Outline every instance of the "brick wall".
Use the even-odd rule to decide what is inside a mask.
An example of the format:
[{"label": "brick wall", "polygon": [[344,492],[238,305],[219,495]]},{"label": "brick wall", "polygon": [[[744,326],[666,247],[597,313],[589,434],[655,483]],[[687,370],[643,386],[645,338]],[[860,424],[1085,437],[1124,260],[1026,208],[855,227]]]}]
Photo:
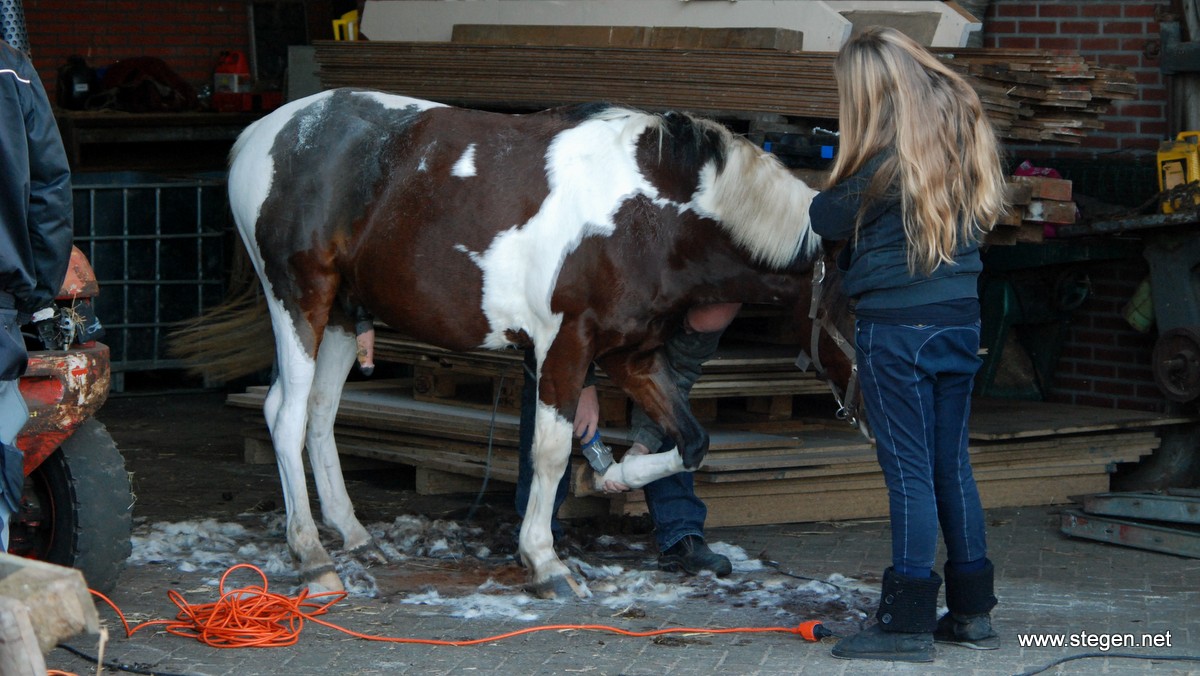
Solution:
[{"label": "brick wall", "polygon": [[[1124,67],[1134,73],[1140,88],[1135,99],[1115,103],[1111,112],[1102,117],[1106,129],[1092,132],[1079,147],[1047,144],[1010,144],[1005,147],[1010,160],[1033,159],[1040,165],[1059,168],[1085,190],[1090,179],[1103,178],[1089,196],[1135,205],[1153,194],[1154,158],[1159,141],[1171,134],[1167,127],[1167,87],[1155,57],[1159,31],[1158,15],[1170,8],[1171,0],[991,0],[985,17],[983,46],[994,48],[1029,48],[1073,50],[1102,67]],[[1122,310],[1149,269],[1144,260],[1137,256],[1126,261],[1083,264],[1092,282],[1092,295],[1077,309],[1047,398],[1051,401],[1123,409],[1164,411],[1170,406],[1155,384],[1150,365],[1156,332],[1141,334],[1123,319]],[[1112,192],[1136,184],[1136,192],[1115,200]]]},{"label": "brick wall", "polygon": [[1074,50],[1090,61],[1106,67],[1123,67],[1134,73],[1139,85],[1138,95],[1133,100],[1116,102],[1111,113],[1103,117],[1106,129],[1091,133],[1078,149],[1043,146],[1013,146],[1014,150],[1032,155],[1077,156],[1096,156],[1120,153],[1137,157],[1152,156],[1160,140],[1167,137],[1166,109],[1167,91],[1154,50],[1159,38],[1158,14],[1170,8],[1171,0],[991,0],[984,22],[984,46],[995,48],[1029,48]]},{"label": "brick wall", "polygon": [[54,95],[57,69],[72,54],[84,55],[91,67],[102,67],[121,59],[137,56],[152,56],[160,58],[183,78],[195,85],[209,82],[221,51],[240,50],[248,53],[250,46],[247,6],[245,0],[146,0],[138,2],[123,0],[23,0],[33,60],[52,99]]},{"label": "brick wall", "polygon": [[1076,312],[1057,368],[1048,401],[1112,408],[1163,412],[1168,404],[1154,381],[1151,363],[1156,332],[1138,333],[1123,318],[1123,310],[1139,284],[1150,270],[1143,259],[1133,258],[1128,260],[1084,265],[1092,283],[1092,294]]}]

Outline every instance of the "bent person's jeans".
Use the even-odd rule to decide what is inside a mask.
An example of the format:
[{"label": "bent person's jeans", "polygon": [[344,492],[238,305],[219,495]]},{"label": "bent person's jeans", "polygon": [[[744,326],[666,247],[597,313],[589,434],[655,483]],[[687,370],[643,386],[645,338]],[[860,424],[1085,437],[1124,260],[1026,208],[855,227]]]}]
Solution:
[{"label": "bent person's jeans", "polygon": [[978,353],[981,325],[896,325],[857,320],[856,325],[857,358],[868,421],[876,435],[877,455],[888,489],[892,536],[893,565],[900,574],[925,576],[935,563],[939,522],[946,542],[948,559],[956,565],[976,561],[986,556],[984,514],[968,456],[968,424],[973,379],[981,363]]}]

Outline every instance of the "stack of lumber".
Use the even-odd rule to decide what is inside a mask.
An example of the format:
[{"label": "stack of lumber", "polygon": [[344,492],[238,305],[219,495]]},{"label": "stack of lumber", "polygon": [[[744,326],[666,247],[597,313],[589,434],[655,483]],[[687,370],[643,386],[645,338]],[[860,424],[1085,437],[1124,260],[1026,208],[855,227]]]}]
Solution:
[{"label": "stack of lumber", "polygon": [[[478,350],[467,352],[453,352],[406,338],[380,325],[376,330],[376,357],[378,361],[409,365],[413,368],[414,397],[417,401],[440,402],[517,414],[524,377],[521,351]],[[800,371],[794,366],[797,353],[796,345],[738,345],[727,339],[714,357],[705,364],[704,372],[691,391],[694,414],[702,421],[714,420],[720,410],[729,416],[735,407],[741,412],[773,419],[791,418],[794,395],[829,394],[828,385],[817,379],[811,371]],[[602,425],[627,426],[631,403],[623,392],[599,369],[596,385],[600,401]]]},{"label": "stack of lumber", "polygon": [[1075,223],[1078,210],[1073,198],[1072,180],[1039,176],[1013,176],[1007,180],[1007,197],[1010,205],[985,240],[990,244],[1014,244],[1018,242],[1042,242],[1049,229],[1052,234],[1057,226]]},{"label": "stack of lumber", "polygon": [[[769,115],[824,119],[838,118],[837,91],[832,72],[833,53],[755,49],[476,44],[449,42],[318,42],[315,47],[320,81],[325,88],[348,86],[378,89],[460,106],[507,111],[526,111],[574,103],[606,100],[651,110],[683,109],[716,117],[751,118]],[[938,49],[937,54],[965,74],[980,95],[990,118],[1002,138],[1078,144],[1090,130],[1104,127],[1099,118],[1112,100],[1132,98],[1137,88],[1131,74],[1090,64],[1075,52],[1041,50]]]},{"label": "stack of lumber", "polygon": [[986,111],[1002,138],[1017,140],[1079,144],[1091,130],[1104,129],[1099,117],[1108,111],[1112,101],[1133,99],[1137,92],[1136,80],[1131,72],[1092,65],[1074,51],[1009,49],[962,49],[937,52],[954,68],[967,77],[980,96]]},{"label": "stack of lumber", "polygon": [[[713,526],[743,525],[886,516],[887,494],[872,448],[861,435],[835,420],[790,420],[718,421],[709,425],[711,448],[704,466],[696,474],[696,491],[709,507],[708,523]],[[1040,403],[977,399],[971,423],[971,451],[975,474],[986,507],[1041,505],[1067,502],[1070,495],[1105,491],[1114,463],[1133,462],[1155,450],[1159,442],[1154,427],[1192,421],[1153,414]],[[419,491],[478,491],[486,475],[493,490],[510,490],[517,473],[518,417],[475,407],[415,400],[411,379],[347,384],[334,431],[341,453],[416,466]],[[611,497],[588,492],[582,458],[573,455],[576,476],[573,513],[639,514],[647,510],[641,490]],[[266,427],[259,422],[245,432],[248,461],[271,458]],[[253,388],[228,398],[229,404],[260,410],[266,388]],[[602,434],[618,453],[631,444],[627,429],[603,427]],[[261,421],[257,413],[246,417]]]}]

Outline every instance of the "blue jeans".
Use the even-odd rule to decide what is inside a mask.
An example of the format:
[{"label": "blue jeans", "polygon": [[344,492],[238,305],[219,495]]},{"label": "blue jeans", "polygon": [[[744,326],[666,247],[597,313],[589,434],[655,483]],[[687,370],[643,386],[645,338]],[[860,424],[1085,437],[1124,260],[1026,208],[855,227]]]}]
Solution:
[{"label": "blue jeans", "polygon": [[984,514],[968,456],[968,424],[973,378],[982,361],[977,355],[980,338],[980,323],[949,326],[883,324],[860,320],[856,322],[857,356],[864,402],[876,438],[877,454],[888,489],[892,536],[893,567],[904,575],[924,576],[934,567],[939,522],[951,564],[964,564],[982,559],[986,554]]}]

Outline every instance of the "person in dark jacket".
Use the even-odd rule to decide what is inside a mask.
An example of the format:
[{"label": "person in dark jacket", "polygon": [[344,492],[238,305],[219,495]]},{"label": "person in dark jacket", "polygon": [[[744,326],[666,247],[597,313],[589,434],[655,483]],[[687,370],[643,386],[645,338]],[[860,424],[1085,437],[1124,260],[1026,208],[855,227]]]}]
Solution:
[{"label": "person in dark jacket", "polygon": [[[976,283],[981,267],[978,243],[1004,208],[1004,182],[995,135],[972,88],[924,48],[894,29],[870,28],[848,41],[836,57],[834,69],[839,91],[840,153],[831,171],[830,188],[815,197],[809,211],[814,230],[824,238],[848,241],[839,258],[844,288],[854,307],[857,361],[867,418],[876,434],[876,453],[888,486],[893,564],[884,571],[877,623],[833,647],[835,657],[928,662],[934,658],[934,640],[985,650],[999,646],[991,621],[994,567],[987,557],[984,516],[968,455],[968,424],[973,377],[979,368],[980,312]],[[944,568],[948,613],[939,619],[935,613],[942,580],[934,571],[940,523],[948,557]]]},{"label": "person in dark jacket", "polygon": [[27,354],[19,328],[25,322],[57,321],[54,299],[66,275],[73,235],[70,173],[63,144],[42,83],[26,55],[0,40],[0,182],[0,441],[3,447],[0,456],[0,545],[7,550],[9,517],[18,509],[23,485],[23,456],[13,443],[29,414],[16,383],[27,367]]}]

